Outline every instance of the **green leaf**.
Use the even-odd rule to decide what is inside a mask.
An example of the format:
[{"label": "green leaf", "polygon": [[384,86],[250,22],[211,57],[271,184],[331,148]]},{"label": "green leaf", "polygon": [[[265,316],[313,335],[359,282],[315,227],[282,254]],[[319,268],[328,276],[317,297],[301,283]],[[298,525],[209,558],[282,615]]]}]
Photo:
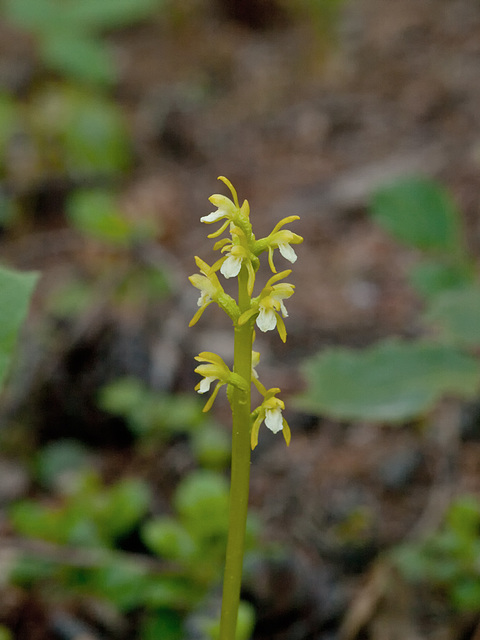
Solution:
[{"label": "green leaf", "polygon": [[207,423],[192,432],[192,448],[195,455],[200,464],[204,467],[219,470],[226,468],[231,458],[231,438],[222,428],[214,423]]},{"label": "green leaf", "polygon": [[50,559],[43,558],[37,554],[33,554],[22,553],[17,557],[15,562],[8,571],[8,579],[10,583],[17,584],[22,586],[29,587],[40,581],[44,581],[56,577],[58,573],[58,563]]},{"label": "green leaf", "polygon": [[101,189],[93,190],[78,190],[74,192],[67,202],[67,214],[72,224],[81,232],[96,238],[118,245],[126,245],[132,237],[133,231],[131,223],[123,217],[116,204],[115,197],[110,193]]},{"label": "green leaf", "polygon": [[145,385],[139,380],[135,378],[128,378],[128,377],[113,381],[101,389],[99,397],[99,404],[102,409],[116,415],[126,417],[140,405],[144,403],[148,397],[148,392],[145,388]]},{"label": "green leaf", "polygon": [[135,562],[124,558],[119,554],[105,561],[105,564],[93,568],[89,573],[87,581],[84,576],[80,586],[90,594],[92,592],[114,604],[121,612],[127,612],[144,604],[144,594],[151,579],[144,568]]},{"label": "green leaf", "polygon": [[43,154],[43,162],[52,165],[52,170],[58,170],[59,165],[65,171],[76,177],[104,174],[108,175],[122,171],[128,167],[131,158],[129,137],[124,117],[119,107],[106,98],[75,86],[63,85],[48,85],[35,94],[28,111],[29,123],[34,138]]},{"label": "green leaf", "polygon": [[446,190],[435,182],[425,178],[415,177],[400,180],[389,186],[382,187],[374,194],[371,207],[373,218],[397,239],[406,244],[422,250],[444,252],[463,253],[461,241],[461,219],[457,208]]},{"label": "green leaf", "polygon": [[114,83],[117,77],[117,71],[111,51],[101,39],[89,35],[72,28],[64,28],[60,30],[56,28],[45,33],[40,44],[40,49],[43,61],[45,65],[73,80],[101,85],[108,85]]},{"label": "green leaf", "polygon": [[70,27],[70,22],[68,16],[59,4],[58,0],[25,0],[3,0],[3,10],[5,17],[25,29],[31,30],[38,33],[47,30],[60,30]]},{"label": "green leaf", "polygon": [[184,637],[184,631],[181,616],[176,612],[170,609],[162,609],[152,613],[148,613],[146,617],[142,620],[139,638],[142,640],[182,640]]},{"label": "green leaf", "polygon": [[465,495],[458,498],[451,506],[448,511],[446,521],[447,526],[458,535],[469,538],[473,540],[478,537],[480,522],[480,504],[477,498],[471,495]]},{"label": "green leaf", "polygon": [[448,291],[437,296],[433,300],[423,318],[425,322],[434,326],[440,339],[444,340],[463,347],[472,348],[480,347],[480,289],[478,285],[458,290]]},{"label": "green leaf", "polygon": [[467,612],[473,612],[478,613],[480,600],[480,580],[476,575],[471,577],[465,577],[452,586],[450,592],[453,605],[460,611]]},{"label": "green leaf", "polygon": [[68,123],[62,132],[67,164],[71,172],[101,172],[110,173],[124,170],[128,166],[130,159],[130,151],[127,131],[124,119],[117,106],[101,98],[78,94],[69,96],[70,103],[65,105],[68,110]]},{"label": "green leaf", "polygon": [[226,535],[228,524],[228,512],[229,492],[227,480],[220,474],[204,470],[199,470],[188,475],[179,486],[174,497],[174,504],[182,523],[190,534],[197,539],[206,539]]},{"label": "green leaf", "polygon": [[474,277],[474,270],[471,265],[467,264],[454,265],[432,260],[424,260],[412,268],[409,273],[409,278],[412,285],[418,293],[428,299],[442,292],[465,287],[473,283]]},{"label": "green leaf", "polygon": [[62,518],[62,514],[58,509],[48,508],[39,503],[33,501],[24,500],[14,503],[9,511],[9,518],[15,530],[28,537],[38,538],[52,542],[64,542],[65,540],[63,533]]},{"label": "green leaf", "polygon": [[0,624],[0,640],[13,640],[13,635],[10,629],[2,624],[1,626]]},{"label": "green leaf", "polygon": [[21,273],[0,267],[0,308],[1,312],[0,333],[0,386],[4,383],[11,361],[16,343],[19,330],[26,316],[31,295],[38,278],[37,273]]},{"label": "green leaf", "polygon": [[81,25],[85,28],[96,29],[110,29],[125,26],[147,17],[164,3],[164,0],[100,0],[83,0],[79,2],[75,0],[68,9],[73,22]]},{"label": "green leaf", "polygon": [[145,606],[151,609],[155,608],[184,609],[191,609],[194,604],[198,603],[199,599],[205,594],[205,590],[195,584],[189,576],[167,575],[156,576],[155,580],[152,580],[145,591],[144,598]]},{"label": "green leaf", "polygon": [[475,398],[480,386],[480,364],[476,359],[460,352],[453,347],[423,341],[409,342],[394,339],[384,341],[362,351],[339,348],[328,349],[306,362],[305,373],[308,384],[307,391],[295,401],[299,408],[317,414],[326,414],[339,419],[390,422],[404,421],[426,413],[446,394],[466,398]]},{"label": "green leaf", "polygon": [[77,441],[68,439],[58,440],[47,445],[40,451],[36,458],[36,468],[38,477],[43,486],[51,488],[55,488],[61,483],[63,474],[75,472],[86,468],[91,461],[88,451],[84,445]]},{"label": "green leaf", "polygon": [[169,517],[159,517],[146,523],[142,530],[142,537],[147,545],[153,552],[162,557],[174,560],[187,560],[191,557],[195,550],[195,544],[191,536],[179,522]]},{"label": "green leaf", "polygon": [[132,478],[125,478],[106,490],[104,494],[99,496],[93,508],[96,508],[95,520],[102,534],[108,538],[116,538],[127,533],[133,529],[147,512],[151,498],[148,485],[140,479]]}]

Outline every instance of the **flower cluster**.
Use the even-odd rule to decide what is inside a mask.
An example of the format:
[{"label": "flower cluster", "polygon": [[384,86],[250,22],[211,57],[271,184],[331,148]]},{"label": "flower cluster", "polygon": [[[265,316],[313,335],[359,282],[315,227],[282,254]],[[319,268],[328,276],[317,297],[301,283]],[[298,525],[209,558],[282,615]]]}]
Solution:
[{"label": "flower cluster", "polygon": [[[283,281],[292,271],[286,270],[277,273],[273,258],[276,248],[284,259],[292,263],[298,259],[292,246],[303,241],[302,237],[282,227],[300,218],[292,215],[281,220],[267,237],[256,240],[250,221],[250,208],[246,199],[240,207],[237,194],[232,184],[225,177],[220,177],[230,190],[232,199],[219,194],[212,195],[209,200],[217,209],[199,220],[209,225],[221,221],[221,226],[207,237],[218,238],[227,231],[227,236],[217,240],[213,248],[223,255],[211,266],[196,256],[195,260],[200,272],[189,277],[190,281],[200,292],[197,304],[199,308],[190,322],[190,326],[194,325],[212,302],[217,303],[232,320],[235,327],[251,326],[252,338],[254,322],[262,333],[276,329],[282,341],[286,340],[286,329],[284,321],[288,314],[284,301],[294,294],[294,285]],[[202,394],[208,391],[212,382],[217,381],[214,391],[204,409],[209,409],[221,387],[244,389],[252,383],[263,397],[263,401],[252,414],[251,435],[252,449],[257,445],[259,427],[263,421],[274,434],[282,430],[287,444],[290,440],[290,431],[282,413],[284,402],[276,397],[280,389],[266,389],[259,380],[255,367],[259,359],[258,352],[252,352],[252,365],[251,379],[247,380],[231,371],[218,355],[204,351],[196,359],[202,363],[194,370],[204,377],[195,389]],[[236,301],[224,291],[218,277],[218,271],[226,280],[244,274],[248,303]],[[253,297],[256,275],[260,264],[259,255],[268,252],[268,263],[273,274],[259,294]]]}]

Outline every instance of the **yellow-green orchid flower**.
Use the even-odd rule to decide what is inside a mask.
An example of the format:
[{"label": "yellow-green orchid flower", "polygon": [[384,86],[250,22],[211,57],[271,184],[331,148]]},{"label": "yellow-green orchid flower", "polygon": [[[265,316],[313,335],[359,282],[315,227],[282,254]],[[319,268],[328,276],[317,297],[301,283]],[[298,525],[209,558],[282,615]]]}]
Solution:
[{"label": "yellow-green orchid flower", "polygon": [[194,388],[200,394],[208,392],[212,383],[216,380],[218,381],[212,394],[203,409],[204,412],[208,411],[211,407],[221,387],[227,384],[230,384],[241,389],[246,390],[248,386],[246,381],[240,376],[231,371],[221,357],[214,353],[210,352],[202,352],[194,358],[199,362],[203,363],[196,367],[194,371],[204,377]]},{"label": "yellow-green orchid flower", "polygon": [[283,431],[285,441],[288,447],[291,438],[291,434],[289,426],[285,418],[283,417],[282,412],[285,408],[284,402],[275,396],[281,390],[277,388],[273,388],[266,391],[264,399],[261,405],[252,413],[253,423],[251,429],[251,446],[252,450],[257,446],[259,429],[262,422],[274,433],[278,433],[279,431]]}]

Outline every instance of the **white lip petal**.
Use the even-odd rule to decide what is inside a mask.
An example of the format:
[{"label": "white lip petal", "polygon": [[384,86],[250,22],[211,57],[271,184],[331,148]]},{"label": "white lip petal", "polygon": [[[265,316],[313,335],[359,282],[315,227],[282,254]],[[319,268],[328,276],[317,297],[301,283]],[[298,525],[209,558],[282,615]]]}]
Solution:
[{"label": "white lip petal", "polygon": [[208,292],[202,290],[200,296],[197,301],[197,307],[201,307],[205,305],[212,300]]},{"label": "white lip petal", "polygon": [[295,252],[291,246],[287,243],[279,243],[278,248],[282,256],[286,259],[292,263],[293,263],[297,260],[297,256]]},{"label": "white lip petal", "polygon": [[278,409],[267,409],[265,413],[265,424],[273,433],[277,433],[283,429],[283,419],[281,410],[277,408]]},{"label": "white lip petal", "polygon": [[210,388],[211,384],[216,378],[214,377],[209,376],[204,378],[200,381],[198,392],[198,393],[202,394],[208,392]]},{"label": "white lip petal", "polygon": [[226,278],[236,277],[240,271],[242,263],[241,257],[229,256],[221,266],[220,271],[224,276]]},{"label": "white lip petal", "polygon": [[220,208],[206,216],[201,217],[199,221],[209,223],[214,222],[220,219],[226,215],[225,211]]},{"label": "white lip petal", "polygon": [[275,329],[277,323],[277,319],[275,313],[272,309],[267,309],[260,307],[260,312],[256,319],[256,323],[259,329],[263,332]]}]

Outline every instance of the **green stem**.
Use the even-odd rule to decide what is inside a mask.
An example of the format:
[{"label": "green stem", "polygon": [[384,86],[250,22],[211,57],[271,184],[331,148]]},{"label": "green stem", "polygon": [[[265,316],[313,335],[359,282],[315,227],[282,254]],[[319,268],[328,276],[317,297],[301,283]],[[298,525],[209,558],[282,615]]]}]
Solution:
[{"label": "green stem", "polygon": [[[250,423],[251,401],[250,386],[247,392],[233,387],[232,402],[233,427],[232,432],[232,455],[228,537],[227,544],[219,640],[234,640],[236,628],[240,595],[249,491],[250,457]],[[241,326],[235,326],[234,345],[234,371],[248,381],[251,381],[253,326],[253,321],[249,321]],[[243,266],[238,278],[239,286],[238,304],[242,313],[250,308],[251,300],[247,290],[248,272]]]}]

